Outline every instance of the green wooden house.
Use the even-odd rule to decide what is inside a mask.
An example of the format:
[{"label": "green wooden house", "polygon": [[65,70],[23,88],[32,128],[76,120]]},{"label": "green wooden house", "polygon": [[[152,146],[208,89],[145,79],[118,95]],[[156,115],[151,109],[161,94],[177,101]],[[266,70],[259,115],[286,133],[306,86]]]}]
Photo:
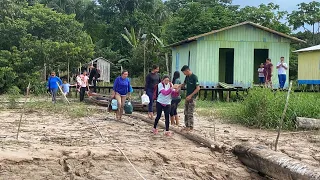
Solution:
[{"label": "green wooden house", "polygon": [[257,70],[260,64],[265,62],[266,58],[271,58],[274,65],[274,74],[272,79],[276,88],[278,84],[276,64],[282,56],[285,57],[285,61],[289,64],[290,43],[295,42],[305,42],[301,40],[251,22],[244,22],[235,25],[203,34],[169,45],[172,49],[172,72],[179,71],[183,65],[188,65],[191,69],[198,77],[201,86],[216,86],[220,81],[240,87],[251,87],[254,83],[258,83],[258,75]]}]

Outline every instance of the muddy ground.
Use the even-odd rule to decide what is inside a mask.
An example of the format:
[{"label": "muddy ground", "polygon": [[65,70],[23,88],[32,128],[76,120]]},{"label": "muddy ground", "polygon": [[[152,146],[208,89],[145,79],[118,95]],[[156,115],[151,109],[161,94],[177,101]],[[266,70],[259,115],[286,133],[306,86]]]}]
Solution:
[{"label": "muddy ground", "polygon": [[[16,139],[17,126],[20,114],[18,110],[0,110],[0,180],[9,180],[72,179],[91,179],[95,180],[118,179],[141,179],[121,153],[116,147],[117,145],[123,151],[141,174],[147,179],[174,179],[178,180],[187,179],[238,180],[259,179],[265,179],[247,168],[230,152],[223,154],[211,151],[177,134],[172,137],[166,137],[161,133],[157,135],[150,134],[151,125],[138,120],[125,117],[126,124],[112,120],[115,116],[102,111],[95,114],[90,118],[70,118],[61,114],[53,114],[40,110],[28,111],[23,118],[19,140]],[[319,167],[319,132],[310,132],[312,133],[283,134],[280,139],[279,148],[290,156]],[[269,131],[250,129],[216,120],[216,140],[232,146],[238,143],[247,142],[269,146],[276,137],[275,131]],[[195,127],[195,132],[214,140],[213,122],[203,117],[196,116]],[[91,121],[98,127],[104,139],[102,139]]]}]

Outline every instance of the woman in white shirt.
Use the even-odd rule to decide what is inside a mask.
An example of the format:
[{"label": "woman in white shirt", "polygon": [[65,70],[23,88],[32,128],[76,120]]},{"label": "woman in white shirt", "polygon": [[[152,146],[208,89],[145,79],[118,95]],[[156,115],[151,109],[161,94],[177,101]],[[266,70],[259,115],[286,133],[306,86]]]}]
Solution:
[{"label": "woman in white shirt", "polygon": [[154,124],[153,133],[156,134],[158,133],[157,126],[158,123],[162,113],[162,111],[164,111],[165,117],[165,124],[166,128],[165,135],[167,136],[171,136],[171,134],[169,130],[169,118],[170,114],[171,104],[172,99],[171,94],[173,90],[173,86],[169,79],[169,76],[164,76],[162,80],[163,81],[158,84],[158,94],[156,106],[157,111],[157,115]]}]

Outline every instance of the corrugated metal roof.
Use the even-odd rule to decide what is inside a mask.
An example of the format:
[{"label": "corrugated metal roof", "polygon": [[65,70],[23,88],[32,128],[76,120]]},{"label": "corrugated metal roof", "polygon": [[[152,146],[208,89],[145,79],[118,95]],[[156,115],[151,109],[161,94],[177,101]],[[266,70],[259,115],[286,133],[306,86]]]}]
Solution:
[{"label": "corrugated metal roof", "polygon": [[221,29],[212,31],[207,33],[202,34],[192,37],[186,39],[169,45],[165,47],[172,47],[177,46],[182,44],[187,43],[194,41],[196,41],[198,38],[213,34],[230,29],[244,25],[250,25],[268,32],[279,35],[280,36],[287,38],[294,41],[306,43],[306,42],[302,40],[295,37],[290,36],[285,34],[268,28],[254,23],[252,22],[247,21],[242,23],[241,23],[231,26],[226,27]]},{"label": "corrugated metal roof", "polygon": [[320,45],[315,45],[317,46],[314,46],[302,49],[295,51],[293,52],[302,52],[311,51],[315,51],[320,50]]}]

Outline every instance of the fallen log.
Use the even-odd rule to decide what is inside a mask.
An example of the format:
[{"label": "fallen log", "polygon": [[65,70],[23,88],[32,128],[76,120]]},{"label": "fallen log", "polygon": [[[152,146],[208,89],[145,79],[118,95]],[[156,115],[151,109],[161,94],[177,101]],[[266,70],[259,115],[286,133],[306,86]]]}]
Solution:
[{"label": "fallen log", "polygon": [[[187,138],[188,139],[200,144],[204,146],[209,148],[210,150],[215,151],[222,153],[224,153],[227,151],[233,149],[229,147],[226,147],[226,145],[217,143],[218,142],[213,142],[209,139],[204,138],[199,135],[192,132],[183,131],[182,132],[180,128],[172,126],[170,126],[170,130]],[[134,114],[127,114],[126,116],[139,119],[145,122],[153,125],[154,124],[154,120],[152,118],[152,120],[148,118],[143,115],[136,113],[132,113]],[[165,128],[165,124],[163,122],[159,121],[158,126]]]},{"label": "fallen log", "polygon": [[251,168],[270,177],[281,180],[320,180],[320,169],[301,162],[286,155],[280,152],[276,152],[269,149],[265,147],[254,147],[247,145],[236,145],[234,148],[234,154],[236,154],[242,163]]},{"label": "fallen log", "polygon": [[300,129],[320,129],[320,119],[307,118],[303,117],[297,117],[296,120],[296,127]]}]

